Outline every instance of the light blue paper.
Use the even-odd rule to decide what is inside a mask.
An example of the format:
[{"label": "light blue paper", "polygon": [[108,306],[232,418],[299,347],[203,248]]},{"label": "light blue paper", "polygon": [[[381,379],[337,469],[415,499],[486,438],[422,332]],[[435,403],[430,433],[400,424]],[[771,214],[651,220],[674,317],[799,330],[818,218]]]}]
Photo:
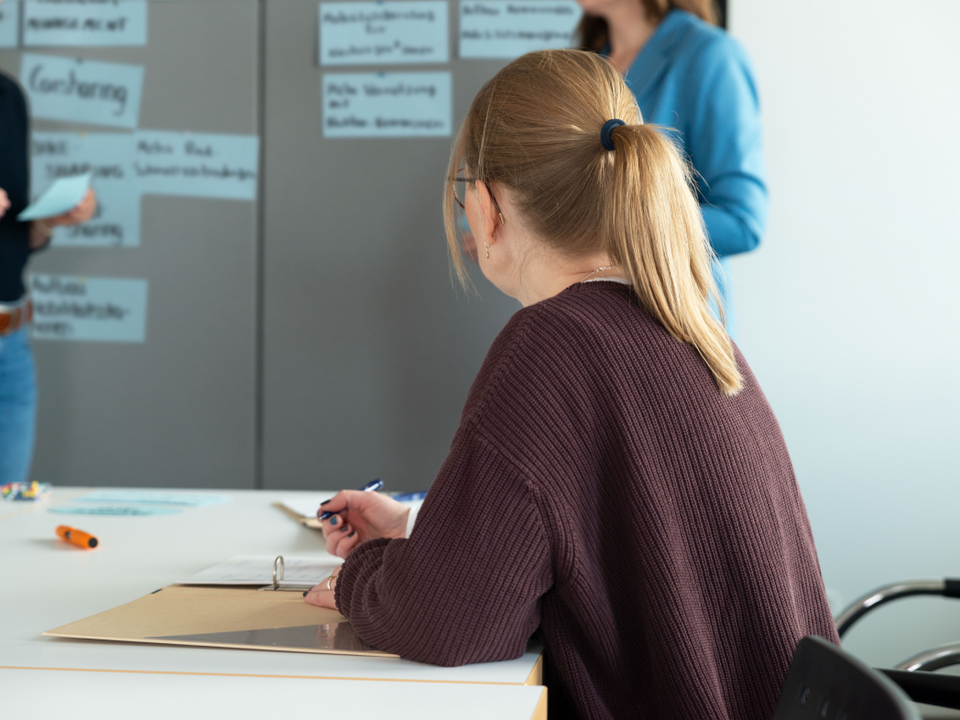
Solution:
[{"label": "light blue paper", "polygon": [[461,0],[460,7],[459,40],[459,57],[466,59],[511,59],[532,51],[567,48],[573,45],[574,33],[582,14],[580,6],[573,0]]},{"label": "light blue paper", "polygon": [[319,4],[319,64],[326,65],[400,64],[407,63],[445,63],[449,61],[448,6],[445,0],[426,0],[422,1],[336,2]]},{"label": "light blue paper", "polygon": [[8,2],[0,2],[0,48],[14,48],[18,46],[20,2]]},{"label": "light blue paper", "polygon": [[28,221],[43,218],[49,218],[61,215],[75,208],[83,199],[90,186],[93,173],[87,172],[80,175],[59,178],[52,183],[41,196],[16,216],[19,221]]},{"label": "light blue paper", "polygon": [[90,133],[34,132],[32,138],[32,181],[35,194],[59,177],[82,172],[92,172],[98,203],[95,215],[89,222],[79,225],[59,227],[55,229],[52,242],[54,246],[91,247],[124,246],[131,247],[140,245],[140,192],[134,179],[133,166],[133,135],[129,133]]},{"label": "light blue paper", "polygon": [[140,279],[96,278],[31,274],[29,278],[29,289],[33,302],[34,317],[32,326],[34,338],[53,340],[125,342],[141,343],[145,341],[146,310],[148,282]]},{"label": "light blue paper", "polygon": [[230,502],[232,498],[228,496],[181,492],[130,490],[118,489],[116,490],[97,490],[75,499],[87,502],[110,503],[129,503],[153,505],[157,504],[190,507],[203,507]]},{"label": "light blue paper", "polygon": [[451,135],[451,72],[424,72],[420,73],[380,73],[352,74],[326,73],[322,79],[323,137],[330,138],[447,136]]},{"label": "light blue paper", "polygon": [[137,126],[142,90],[144,71],[143,66],[101,62],[79,59],[24,53],[21,62],[20,82],[29,96],[32,115],[38,118],[133,129]]},{"label": "light blue paper", "polygon": [[256,196],[259,158],[259,140],[257,136],[188,133],[142,130],[135,133],[134,158],[134,172],[141,191],[146,194],[155,194],[245,200],[254,200]]},{"label": "light blue paper", "polygon": [[23,14],[23,45],[27,47],[44,46],[140,46],[147,44],[147,0],[73,0],[69,2],[42,0],[25,0]]},{"label": "light blue paper", "polygon": [[143,506],[56,506],[49,508],[49,512],[63,514],[110,516],[147,516],[179,514],[183,511],[178,508]]}]

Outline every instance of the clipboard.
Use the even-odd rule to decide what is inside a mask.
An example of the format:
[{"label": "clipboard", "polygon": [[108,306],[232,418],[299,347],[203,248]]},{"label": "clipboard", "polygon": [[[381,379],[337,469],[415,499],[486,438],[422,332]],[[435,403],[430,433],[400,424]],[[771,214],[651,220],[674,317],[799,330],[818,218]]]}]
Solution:
[{"label": "clipboard", "polygon": [[283,586],[283,557],[278,557],[274,563],[273,584],[261,588],[174,584],[114,609],[41,633],[45,636],[77,639],[293,652],[391,657],[400,656],[376,650],[358,637],[347,619],[338,612],[305,604],[301,592],[283,592],[302,589]]}]

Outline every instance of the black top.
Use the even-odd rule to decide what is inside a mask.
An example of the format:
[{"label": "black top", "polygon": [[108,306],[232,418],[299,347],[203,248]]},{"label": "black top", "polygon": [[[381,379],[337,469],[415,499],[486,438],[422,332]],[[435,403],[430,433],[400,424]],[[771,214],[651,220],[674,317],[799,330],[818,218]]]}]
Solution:
[{"label": "black top", "polygon": [[29,203],[28,130],[28,116],[26,104],[22,91],[12,79],[0,72],[0,186],[9,196],[11,206],[0,220],[0,303],[9,303],[18,301],[24,294],[23,271],[30,253],[29,242],[30,222],[17,222],[16,217]]}]

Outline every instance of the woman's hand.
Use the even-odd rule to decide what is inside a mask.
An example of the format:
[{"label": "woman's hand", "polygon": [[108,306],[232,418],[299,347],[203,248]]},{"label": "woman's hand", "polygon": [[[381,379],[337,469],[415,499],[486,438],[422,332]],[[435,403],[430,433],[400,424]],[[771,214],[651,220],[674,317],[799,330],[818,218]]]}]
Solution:
[{"label": "woman's hand", "polygon": [[8,197],[7,193],[0,187],[0,217],[2,217],[9,208],[11,204]]},{"label": "woman's hand", "polygon": [[326,540],[328,552],[345,559],[353,548],[365,541],[381,537],[396,538],[405,537],[409,507],[386,496],[375,492],[365,492],[353,490],[343,490],[319,507],[318,514],[325,512],[334,512],[334,516],[322,522],[322,530]]},{"label": "woman's hand", "polygon": [[341,568],[337,567],[329,577],[309,590],[305,595],[304,601],[315,606],[337,610],[335,599],[335,591],[337,579],[340,572]]},{"label": "woman's hand", "polygon": [[96,195],[93,189],[88,189],[84,197],[79,204],[69,211],[61,215],[42,219],[42,222],[51,228],[58,226],[76,225],[84,223],[90,220],[93,216],[97,206],[97,202]]}]

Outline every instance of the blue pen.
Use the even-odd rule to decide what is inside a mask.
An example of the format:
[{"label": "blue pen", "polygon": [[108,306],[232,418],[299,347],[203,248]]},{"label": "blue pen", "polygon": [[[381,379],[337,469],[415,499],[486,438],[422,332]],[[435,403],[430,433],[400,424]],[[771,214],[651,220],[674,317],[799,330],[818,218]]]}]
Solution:
[{"label": "blue pen", "polygon": [[[362,492],[372,492],[381,488],[384,483],[379,479],[375,479],[364,486],[359,490]],[[325,511],[322,513],[318,514],[318,520],[325,521],[337,513]]]},{"label": "blue pen", "polygon": [[427,492],[425,491],[417,491],[419,492],[401,493],[392,495],[391,498],[399,502],[411,502],[425,499]]}]

